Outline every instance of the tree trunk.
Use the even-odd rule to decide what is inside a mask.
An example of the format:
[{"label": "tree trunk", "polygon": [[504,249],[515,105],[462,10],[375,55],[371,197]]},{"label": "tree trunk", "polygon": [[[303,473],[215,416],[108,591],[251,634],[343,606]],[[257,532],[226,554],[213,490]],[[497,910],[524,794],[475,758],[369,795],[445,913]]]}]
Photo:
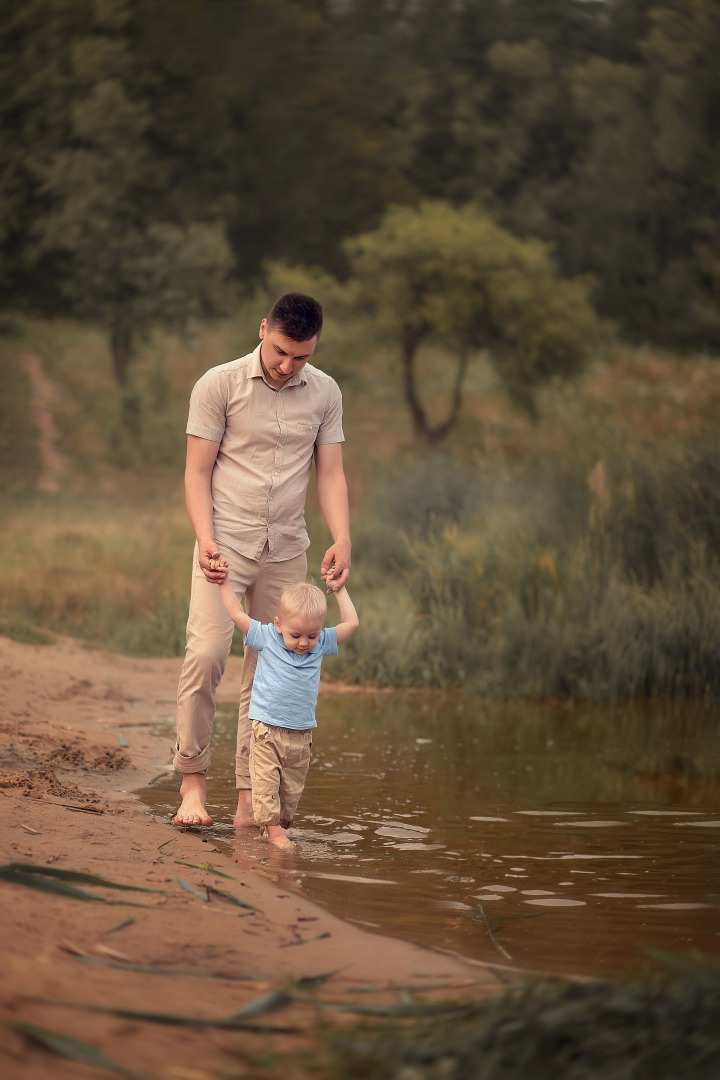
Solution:
[{"label": "tree trunk", "polygon": [[418,331],[405,333],[402,344],[402,360],[404,395],[410,411],[415,436],[430,445],[436,444],[444,438],[454,425],[458,417],[462,402],[463,386],[468,364],[468,356],[465,354],[459,357],[449,412],[445,420],[433,427],[429,423],[426,411],[419,396],[415,367],[415,361],[422,334]]},{"label": "tree trunk", "polygon": [[119,386],[124,387],[127,383],[127,370],[131,355],[131,332],[128,327],[115,325],[111,333],[111,348],[113,372]]}]

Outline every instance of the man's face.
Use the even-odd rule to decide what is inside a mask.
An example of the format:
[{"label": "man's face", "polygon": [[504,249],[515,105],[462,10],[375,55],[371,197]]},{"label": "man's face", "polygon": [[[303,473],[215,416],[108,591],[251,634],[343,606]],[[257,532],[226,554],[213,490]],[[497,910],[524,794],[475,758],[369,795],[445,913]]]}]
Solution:
[{"label": "man's face", "polygon": [[262,319],[259,335],[262,341],[261,352],[261,363],[268,382],[276,388],[281,388],[294,375],[300,372],[313,353],[318,341],[317,335],[308,341],[298,342],[286,336],[280,330],[268,328],[267,319]]}]

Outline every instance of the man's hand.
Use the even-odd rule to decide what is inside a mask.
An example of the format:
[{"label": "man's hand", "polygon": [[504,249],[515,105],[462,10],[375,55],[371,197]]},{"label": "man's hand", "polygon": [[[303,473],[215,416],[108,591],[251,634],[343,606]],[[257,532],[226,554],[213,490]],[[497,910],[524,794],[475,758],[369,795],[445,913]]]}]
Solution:
[{"label": "man's hand", "polygon": [[199,554],[198,558],[199,564],[208,582],[218,584],[222,583],[227,576],[228,570],[228,564],[221,556],[213,542],[199,546]]},{"label": "man's hand", "polygon": [[335,544],[328,549],[323,558],[321,565],[321,577],[326,584],[328,593],[335,593],[346,584],[350,571],[351,559],[349,546],[341,544]]}]

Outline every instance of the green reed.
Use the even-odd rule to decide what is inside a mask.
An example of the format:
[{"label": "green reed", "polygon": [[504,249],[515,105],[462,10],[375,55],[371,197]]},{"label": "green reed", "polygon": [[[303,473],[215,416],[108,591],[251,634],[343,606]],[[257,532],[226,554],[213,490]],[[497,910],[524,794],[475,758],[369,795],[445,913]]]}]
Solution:
[{"label": "green reed", "polygon": [[383,684],[436,686],[461,685],[474,692],[540,698],[553,697],[603,699],[652,695],[697,696],[720,693],[720,606],[716,601],[720,576],[720,444],[707,436],[682,445],[636,453],[609,438],[604,458],[543,459],[489,480],[454,462],[433,463],[430,475],[414,466],[395,476],[377,499],[382,512],[363,532],[358,559],[379,569],[364,601],[372,620],[371,633],[359,634],[346,647],[345,674]]}]

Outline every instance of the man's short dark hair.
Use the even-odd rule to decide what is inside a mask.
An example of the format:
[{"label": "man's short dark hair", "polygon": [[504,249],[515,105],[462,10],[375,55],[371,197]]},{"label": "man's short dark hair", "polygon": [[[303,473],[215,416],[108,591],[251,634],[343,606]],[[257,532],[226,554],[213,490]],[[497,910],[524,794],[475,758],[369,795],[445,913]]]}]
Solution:
[{"label": "man's short dark hair", "polygon": [[304,342],[320,336],[323,324],[323,312],[321,304],[311,296],[300,293],[287,293],[280,297],[274,304],[267,317],[268,328],[277,330],[293,341]]}]

